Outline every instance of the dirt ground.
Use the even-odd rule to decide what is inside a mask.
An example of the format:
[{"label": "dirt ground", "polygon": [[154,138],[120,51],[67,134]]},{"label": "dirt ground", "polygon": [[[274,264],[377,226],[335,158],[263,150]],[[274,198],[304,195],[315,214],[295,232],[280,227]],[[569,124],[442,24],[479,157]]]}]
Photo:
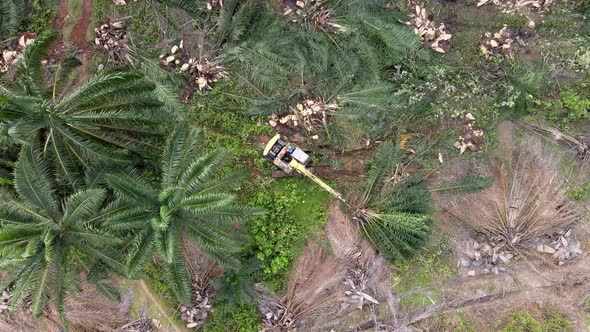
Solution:
[{"label": "dirt ground", "polygon": [[68,1],[82,1],[82,17],[75,23],[71,36],[71,46],[75,48],[75,53],[82,63],[82,67],[80,77],[81,82],[87,80],[90,74],[89,67],[94,49],[93,44],[88,40],[87,35],[91,19],[91,13],[93,4],[93,0],[60,0],[56,17],[52,25],[52,29],[60,31],[60,36],[50,49],[49,54],[50,61],[54,62],[58,62],[64,59],[70,46],[69,41],[65,41],[61,32],[64,27],[65,21],[68,16]]}]

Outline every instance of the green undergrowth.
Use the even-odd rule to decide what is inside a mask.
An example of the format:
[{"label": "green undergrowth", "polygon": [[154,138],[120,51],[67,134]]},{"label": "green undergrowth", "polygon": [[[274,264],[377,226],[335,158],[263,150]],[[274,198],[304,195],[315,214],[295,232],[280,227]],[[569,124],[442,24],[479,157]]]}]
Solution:
[{"label": "green undergrowth", "polygon": [[433,331],[442,331],[465,332],[478,332],[479,330],[473,323],[465,312],[460,310],[452,312],[440,313],[435,316],[427,322],[428,327]]},{"label": "green undergrowth", "polygon": [[535,317],[530,313],[526,311],[521,311],[513,313],[506,323],[504,323],[500,332],[574,332],[574,325],[564,316],[551,307],[543,308],[540,317]]},{"label": "green undergrowth", "polygon": [[191,118],[195,124],[204,129],[208,148],[223,148],[228,150],[232,154],[234,162],[237,162],[243,165],[252,165],[259,169],[270,169],[271,164],[262,156],[262,149],[253,143],[258,141],[256,135],[270,134],[270,127],[262,117],[252,117],[245,115],[241,111],[245,106],[235,100],[228,97],[223,93],[224,88],[218,87],[205,96],[195,96],[190,111]]},{"label": "green undergrowth", "polygon": [[177,311],[175,316],[172,314],[178,305],[178,302],[176,298],[164,276],[162,267],[158,266],[155,264],[151,263],[144,270],[146,278],[144,279],[150,290],[157,299],[160,304],[168,313],[175,322],[176,323],[180,323],[180,315]]},{"label": "green undergrowth", "polygon": [[234,332],[250,332],[259,331],[262,327],[260,323],[260,315],[255,304],[245,304],[238,306],[228,306],[224,304],[221,304],[214,307],[212,314],[210,315],[202,329],[205,332],[225,332],[229,331]]},{"label": "green undergrowth", "polygon": [[402,306],[409,308],[416,308],[438,303],[441,299],[442,293],[442,282],[456,273],[453,258],[454,256],[447,237],[440,237],[432,240],[430,244],[425,248],[410,261],[402,262],[397,264],[400,271],[393,279],[395,292],[399,294]]},{"label": "green undergrowth", "polygon": [[288,178],[272,180],[258,189],[250,201],[254,205],[264,208],[267,212],[264,216],[250,222],[248,226],[253,238],[253,245],[250,252],[262,263],[261,279],[272,291],[280,291],[285,289],[293,262],[305,244],[309,235],[319,231],[327,219],[327,213],[324,206],[331,198],[328,193],[306,178]]}]

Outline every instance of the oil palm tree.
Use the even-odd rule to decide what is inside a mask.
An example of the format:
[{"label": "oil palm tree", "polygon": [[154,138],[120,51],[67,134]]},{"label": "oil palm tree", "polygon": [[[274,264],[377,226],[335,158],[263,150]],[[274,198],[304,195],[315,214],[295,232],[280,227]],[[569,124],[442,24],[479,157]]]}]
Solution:
[{"label": "oil palm tree", "polygon": [[183,253],[184,238],[194,241],[201,250],[213,260],[223,265],[229,266],[240,265],[235,255],[247,241],[247,235],[234,225],[260,212],[256,209],[237,204],[235,196],[226,192],[238,184],[243,178],[232,173],[219,177],[220,168],[226,155],[225,151],[220,149],[207,153],[203,152],[201,132],[184,124],[178,127],[167,140],[161,159],[162,172],[159,183],[149,183],[134,174],[115,174],[107,176],[107,182],[121,201],[130,207],[108,220],[107,225],[114,230],[125,232],[132,231],[137,232],[134,239],[127,249],[127,274],[131,277],[137,277],[156,252],[165,264],[165,274],[172,289],[180,301],[186,304],[191,303],[191,285]]},{"label": "oil palm tree", "polygon": [[[357,9],[346,11],[347,6],[343,6],[339,24],[347,29],[344,33],[336,34],[325,31],[301,31],[285,28],[277,22],[276,15],[259,14],[259,19],[253,23],[249,21],[248,32],[240,36],[239,41],[227,42],[221,59],[231,75],[238,83],[238,97],[248,102],[250,114],[284,113],[306,99],[319,100],[326,104],[337,105],[335,109],[327,110],[325,116],[346,116],[361,120],[372,127],[372,138],[379,137],[385,131],[382,127],[387,126],[406,125],[426,111],[430,104],[414,106],[409,102],[412,97],[404,87],[405,81],[392,80],[387,74],[394,67],[412,71],[412,64],[418,61],[427,61],[430,55],[421,45],[419,38],[409,29],[390,16]],[[331,121],[323,121],[325,130]]]},{"label": "oil palm tree", "polygon": [[367,179],[358,191],[351,196],[350,200],[355,208],[352,212],[353,217],[358,221],[365,236],[382,255],[391,260],[400,260],[407,259],[419,249],[426,241],[430,232],[432,202],[430,193],[418,177],[412,176],[401,179],[393,174],[394,170],[403,168],[401,162],[404,155],[397,145],[387,141],[382,144],[367,175]]},{"label": "oil palm tree", "polygon": [[[68,294],[75,294],[79,288],[80,273],[92,274],[92,267],[106,263],[119,270],[123,267],[112,255],[108,248],[119,244],[121,240],[104,229],[101,221],[106,211],[104,207],[107,194],[104,189],[94,189],[80,190],[60,201],[46,163],[32,146],[21,150],[19,159],[16,167],[14,180],[18,198],[7,200],[0,205],[0,264],[5,271],[10,271],[0,285],[0,290],[10,289],[13,296],[11,302],[12,307],[18,306],[25,296],[31,295],[33,315],[39,316],[45,309],[47,303],[51,298],[55,303],[63,323],[66,321],[64,313],[64,297]],[[100,281],[88,274],[88,280]]]},{"label": "oil palm tree", "polygon": [[0,38],[5,38],[11,34],[16,32],[22,22],[26,17],[27,12],[29,8],[30,1],[26,0],[5,0],[0,3]]},{"label": "oil palm tree", "polygon": [[46,79],[42,61],[46,56],[50,45],[57,35],[54,31],[40,34],[35,42],[26,48],[17,66],[17,72],[12,86],[0,85],[0,121],[8,125],[7,133],[22,144],[39,143],[42,148],[43,157],[51,159],[58,177],[73,187],[80,182],[79,171],[97,160],[121,160],[125,152],[129,150],[138,149],[142,142],[137,139],[138,135],[146,133],[156,125],[160,117],[157,112],[161,103],[150,95],[154,86],[142,78],[142,74],[134,71],[114,71],[103,73],[92,78],[75,89],[75,81],[70,80],[72,72],[80,63],[76,58],[69,58],[58,65],[48,84]]}]

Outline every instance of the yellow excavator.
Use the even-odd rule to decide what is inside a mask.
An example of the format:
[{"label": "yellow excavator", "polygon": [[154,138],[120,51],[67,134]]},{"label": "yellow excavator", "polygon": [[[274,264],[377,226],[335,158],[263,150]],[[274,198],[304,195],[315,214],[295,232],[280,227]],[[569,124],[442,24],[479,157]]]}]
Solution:
[{"label": "yellow excavator", "polygon": [[336,191],[306,168],[310,164],[310,159],[309,155],[296,145],[288,142],[279,134],[277,134],[268,142],[264,150],[263,155],[270,161],[287,174],[291,174],[293,170],[309,178],[313,181],[345,204],[347,203],[342,194]]}]

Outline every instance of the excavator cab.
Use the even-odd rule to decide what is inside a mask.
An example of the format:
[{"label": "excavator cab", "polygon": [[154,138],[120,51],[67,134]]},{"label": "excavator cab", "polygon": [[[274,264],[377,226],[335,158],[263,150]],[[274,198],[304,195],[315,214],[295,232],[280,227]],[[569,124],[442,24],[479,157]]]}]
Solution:
[{"label": "excavator cab", "polygon": [[263,154],[268,160],[287,173],[291,173],[293,169],[293,160],[305,167],[309,165],[310,161],[310,156],[300,148],[282,138],[280,134],[277,134],[268,142],[264,150]]}]

